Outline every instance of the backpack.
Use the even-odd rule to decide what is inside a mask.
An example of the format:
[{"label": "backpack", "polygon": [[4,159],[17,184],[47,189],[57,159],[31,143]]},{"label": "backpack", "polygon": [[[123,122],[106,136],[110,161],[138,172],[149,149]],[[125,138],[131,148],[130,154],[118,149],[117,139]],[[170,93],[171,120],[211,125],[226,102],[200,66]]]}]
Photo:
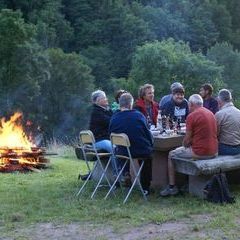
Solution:
[{"label": "backpack", "polygon": [[230,194],[230,193],[226,176],[222,173],[217,173],[219,174],[216,174],[209,180],[204,189],[204,193],[207,201],[215,203],[234,203],[235,201],[234,197]]}]

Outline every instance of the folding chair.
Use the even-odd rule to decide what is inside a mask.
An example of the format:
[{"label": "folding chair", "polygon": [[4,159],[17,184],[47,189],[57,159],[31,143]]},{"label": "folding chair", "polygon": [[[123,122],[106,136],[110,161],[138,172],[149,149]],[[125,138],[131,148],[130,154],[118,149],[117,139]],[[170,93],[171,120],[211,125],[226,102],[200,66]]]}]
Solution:
[{"label": "folding chair", "polygon": [[[80,143],[80,147],[82,151],[84,160],[85,160],[89,173],[89,174],[86,180],[82,186],[79,190],[77,194],[77,196],[81,194],[83,190],[91,178],[98,165],[99,165],[100,168],[102,172],[101,176],[94,190],[91,195],[91,199],[93,198],[101,183],[103,179],[104,178],[105,178],[110,189],[111,185],[106,173],[106,172],[111,161],[111,159],[112,153],[106,153],[100,152],[96,149],[95,144],[95,139],[93,134],[90,130],[80,131],[79,137]],[[96,162],[95,166],[91,169],[89,165],[89,159],[92,159],[92,157],[96,157]],[[106,166],[104,167],[101,161],[102,158],[105,158],[108,157],[108,160]]]},{"label": "folding chair", "polygon": [[107,199],[109,195],[114,189],[116,184],[120,178],[124,169],[128,162],[130,163],[130,168],[132,168],[133,174],[133,181],[131,186],[123,202],[124,204],[127,201],[135,185],[138,185],[142,194],[144,199],[147,200],[147,198],[142,187],[141,183],[139,178],[144,164],[144,161],[140,164],[138,169],[136,169],[136,166],[134,162],[135,159],[132,158],[130,151],[130,143],[129,139],[127,135],[123,133],[119,134],[112,133],[110,137],[112,145],[125,147],[127,150],[128,156],[120,155],[114,153],[114,151],[113,150],[113,154],[116,159],[120,159],[125,160],[125,163],[124,163],[122,168],[120,169],[116,179],[115,180],[107,194],[106,193],[105,199]]}]

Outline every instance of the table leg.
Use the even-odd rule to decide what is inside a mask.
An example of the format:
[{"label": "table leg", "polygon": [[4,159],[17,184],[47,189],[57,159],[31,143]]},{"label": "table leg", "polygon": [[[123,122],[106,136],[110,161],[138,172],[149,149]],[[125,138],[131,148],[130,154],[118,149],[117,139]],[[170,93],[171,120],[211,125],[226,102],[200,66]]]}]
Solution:
[{"label": "table leg", "polygon": [[168,169],[167,165],[168,159],[168,151],[164,152],[159,151],[155,151],[153,152],[152,167],[152,184],[151,182],[152,187],[157,188],[163,188],[167,186],[168,182]]}]

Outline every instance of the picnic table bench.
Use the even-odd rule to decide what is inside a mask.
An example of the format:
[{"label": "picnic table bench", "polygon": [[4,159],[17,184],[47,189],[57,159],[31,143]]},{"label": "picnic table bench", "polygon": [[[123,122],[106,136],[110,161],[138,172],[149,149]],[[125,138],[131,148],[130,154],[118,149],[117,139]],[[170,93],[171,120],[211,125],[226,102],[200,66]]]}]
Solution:
[{"label": "picnic table bench", "polygon": [[[220,172],[231,172],[236,170],[240,170],[240,155],[230,156],[226,156],[219,156],[212,159],[202,160],[192,160],[175,157],[174,156],[173,160],[175,167],[175,171],[189,176],[189,193],[196,196],[203,198],[204,197],[203,190],[208,180],[215,174]],[[240,172],[238,172],[238,181],[240,178]]]}]

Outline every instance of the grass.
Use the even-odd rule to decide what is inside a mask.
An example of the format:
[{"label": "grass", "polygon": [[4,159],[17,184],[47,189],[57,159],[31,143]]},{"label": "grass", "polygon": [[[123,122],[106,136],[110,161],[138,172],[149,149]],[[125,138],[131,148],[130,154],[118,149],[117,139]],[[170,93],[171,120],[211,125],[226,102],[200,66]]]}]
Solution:
[{"label": "grass", "polygon": [[[81,222],[102,223],[113,226],[116,230],[122,226],[134,226],[149,223],[155,223],[160,224],[164,222],[181,219],[200,214],[211,214],[213,217],[211,222],[206,227],[212,229],[221,229],[225,232],[232,233],[237,226],[237,220],[239,220],[240,204],[240,190],[238,186],[233,190],[236,197],[236,203],[223,206],[212,204],[202,200],[187,195],[164,199],[158,197],[158,193],[153,194],[150,198],[148,202],[144,201],[137,192],[130,198],[128,203],[123,206],[121,197],[110,198],[106,201],[102,199],[105,192],[102,188],[94,201],[89,199],[89,192],[86,192],[86,196],[78,198],[75,195],[82,182],[77,179],[80,170],[85,171],[84,163],[73,157],[69,158],[56,157],[51,159],[51,168],[45,170],[40,173],[32,173],[22,174],[18,173],[10,174],[0,174],[0,231],[3,233],[8,233],[13,229],[20,225],[25,225],[46,222],[62,223]],[[198,223],[193,223],[193,229],[199,229]]]}]

